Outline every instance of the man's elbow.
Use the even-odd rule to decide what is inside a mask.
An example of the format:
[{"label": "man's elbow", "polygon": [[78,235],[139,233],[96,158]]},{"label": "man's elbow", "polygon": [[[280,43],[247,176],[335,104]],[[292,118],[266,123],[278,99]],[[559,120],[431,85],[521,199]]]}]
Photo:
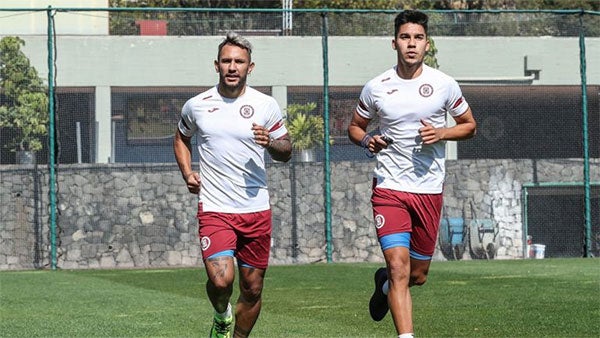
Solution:
[{"label": "man's elbow", "polygon": [[476,123],[472,123],[471,129],[470,129],[468,134],[467,137],[469,139],[475,137],[476,133],[477,133],[476,128]]}]

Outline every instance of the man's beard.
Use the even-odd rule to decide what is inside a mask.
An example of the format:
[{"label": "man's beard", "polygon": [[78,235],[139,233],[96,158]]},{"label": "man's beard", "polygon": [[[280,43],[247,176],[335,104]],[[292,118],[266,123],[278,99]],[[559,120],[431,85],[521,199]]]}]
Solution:
[{"label": "man's beard", "polygon": [[225,89],[229,91],[233,91],[241,89],[245,86],[246,82],[246,77],[239,77],[237,83],[234,85],[229,84],[226,80],[226,77],[223,75],[221,75],[221,83],[224,88]]}]

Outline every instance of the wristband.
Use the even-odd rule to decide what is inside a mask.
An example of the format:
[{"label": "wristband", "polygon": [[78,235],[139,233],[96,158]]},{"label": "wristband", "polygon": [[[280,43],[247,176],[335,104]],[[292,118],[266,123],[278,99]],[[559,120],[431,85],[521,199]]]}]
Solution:
[{"label": "wristband", "polygon": [[368,148],[369,141],[373,138],[372,137],[371,135],[367,133],[362,139],[360,143],[363,148]]},{"label": "wristband", "polygon": [[368,145],[372,137],[371,135],[367,133],[363,138],[360,143],[364,150],[367,157],[372,158],[375,156],[368,148]]}]

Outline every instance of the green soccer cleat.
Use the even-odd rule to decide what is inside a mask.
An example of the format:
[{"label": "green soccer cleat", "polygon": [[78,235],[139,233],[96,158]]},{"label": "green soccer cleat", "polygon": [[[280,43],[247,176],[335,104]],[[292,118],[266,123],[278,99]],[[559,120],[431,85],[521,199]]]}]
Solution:
[{"label": "green soccer cleat", "polygon": [[233,316],[230,316],[224,319],[219,318],[216,316],[214,316],[213,323],[210,334],[210,338],[232,338],[231,329],[233,321]]}]

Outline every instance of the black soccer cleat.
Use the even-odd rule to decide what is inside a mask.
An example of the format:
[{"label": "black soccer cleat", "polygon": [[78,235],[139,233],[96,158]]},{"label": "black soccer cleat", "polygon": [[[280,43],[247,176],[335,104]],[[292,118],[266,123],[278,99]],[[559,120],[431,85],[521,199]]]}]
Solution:
[{"label": "black soccer cleat", "polygon": [[374,321],[380,321],[384,318],[387,313],[389,308],[387,297],[388,296],[383,293],[382,288],[384,284],[388,279],[387,272],[387,268],[380,268],[375,272],[374,279],[375,285],[375,289],[369,303],[369,310],[371,317]]}]

